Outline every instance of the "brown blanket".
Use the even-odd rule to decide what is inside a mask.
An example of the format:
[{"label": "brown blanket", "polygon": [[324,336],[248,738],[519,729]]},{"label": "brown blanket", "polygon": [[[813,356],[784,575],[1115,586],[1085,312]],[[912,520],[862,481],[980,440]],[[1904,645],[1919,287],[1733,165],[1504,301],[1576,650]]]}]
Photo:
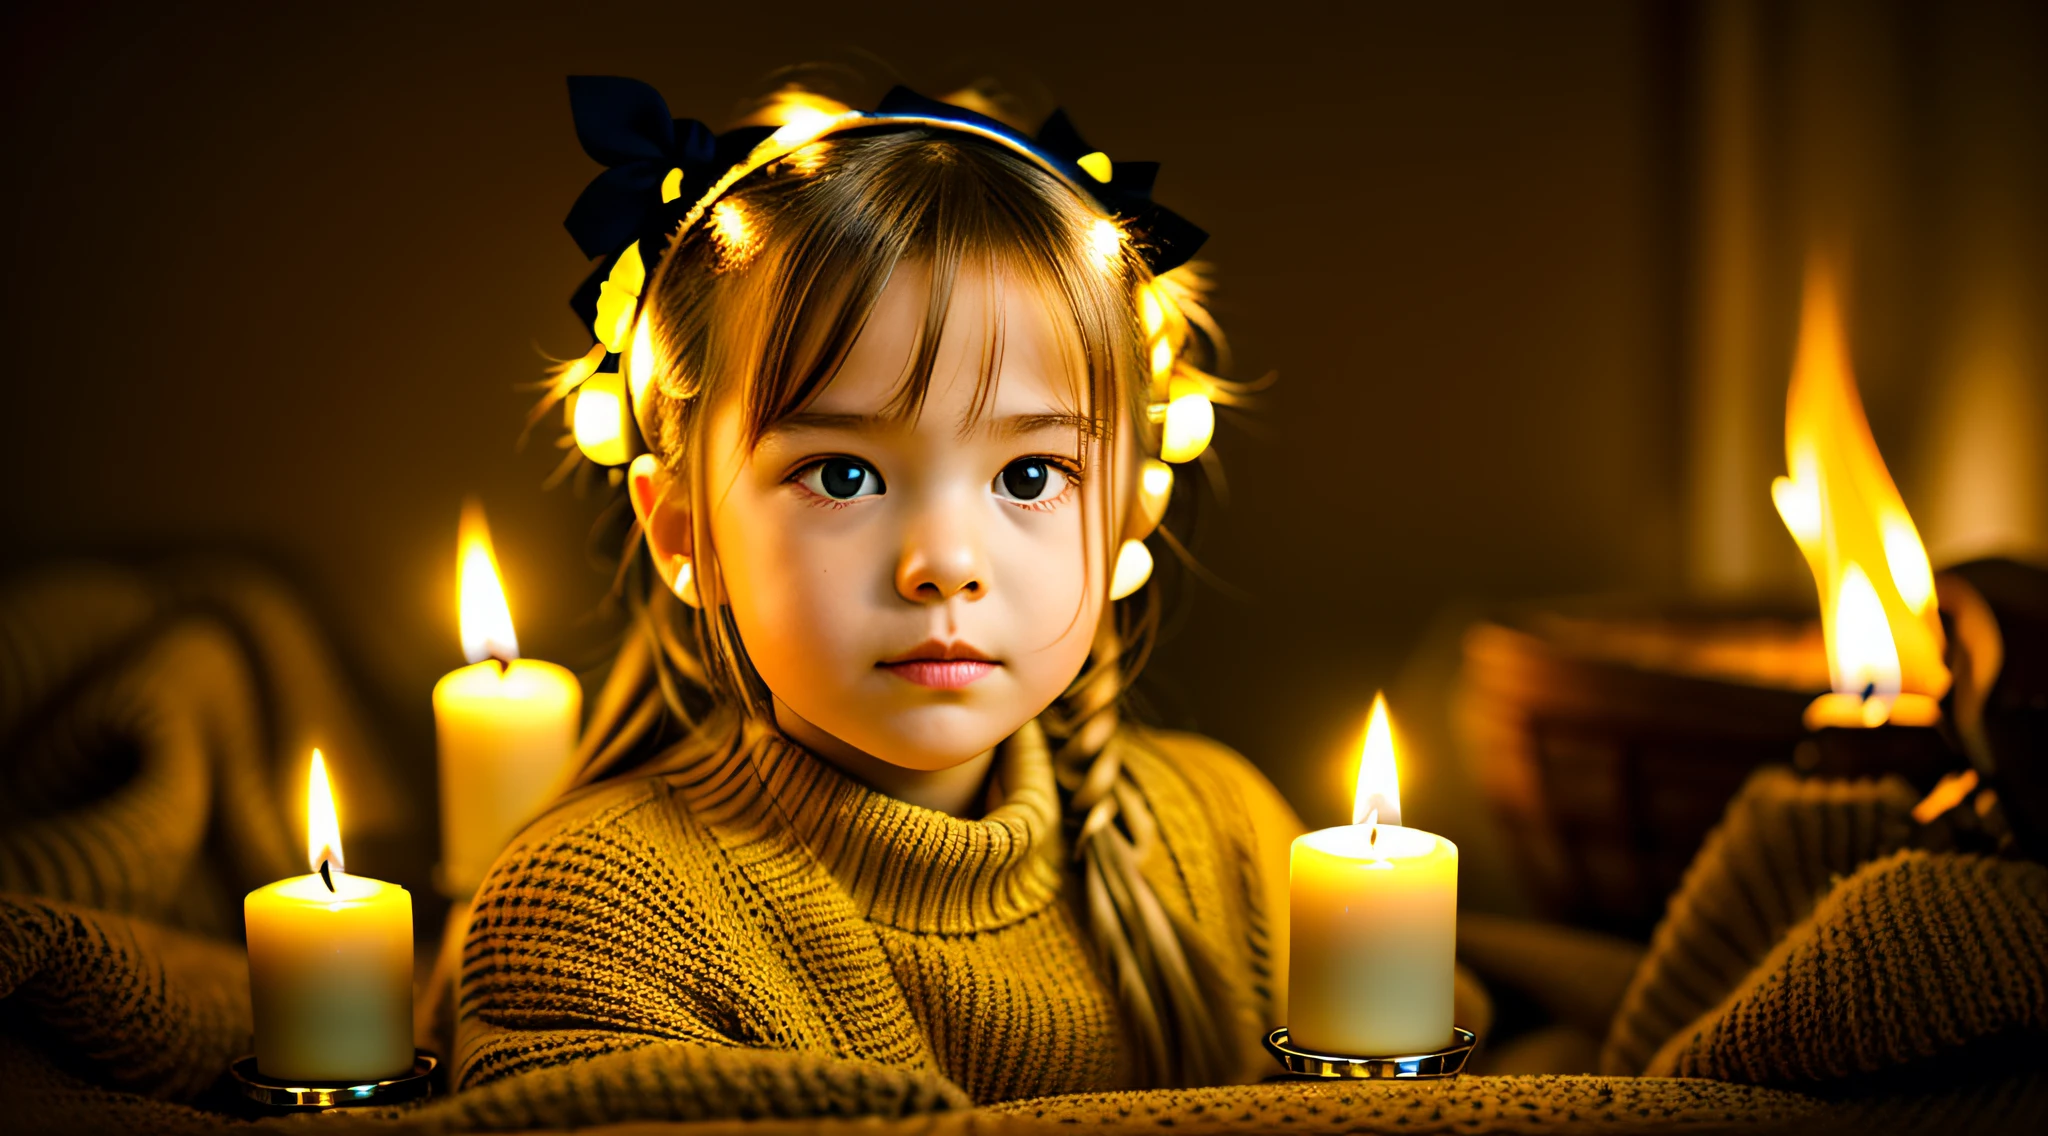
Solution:
[{"label": "brown blanket", "polygon": [[1614,1019],[1602,1058],[1603,1072],[1704,1077],[1783,1086],[1811,1085],[1878,1073],[1999,1039],[2030,1044],[2048,1031],[2048,869],[2036,863],[1906,850],[1914,795],[1899,781],[1808,781],[1779,768],[1753,775],[1692,865]]},{"label": "brown blanket", "polygon": [[[250,1044],[245,967],[235,933],[241,890],[299,869],[283,808],[312,738],[356,754],[374,754],[311,628],[273,584],[243,571],[189,568],[149,575],[74,567],[0,588],[0,1062],[12,1091],[4,1123],[26,1131],[202,1132],[238,1123],[216,1112],[219,1072]],[[1753,780],[1697,862],[1638,969],[1608,1036],[1609,1076],[1470,1076],[1439,1083],[1280,1084],[1014,1101],[990,1108],[830,1122],[853,1132],[1004,1133],[1088,1128],[1417,1132],[1710,1130],[1727,1127],[1946,1129],[2048,1122],[2048,1079],[1996,1063],[2048,1032],[2048,871],[2036,864],[1898,850],[1905,797],[1893,786],[1805,782],[1774,772]],[[644,1132],[679,1118],[658,1063],[550,1068],[406,1113],[329,1118],[327,1126],[395,1131],[515,1130],[619,1123]],[[834,1102],[778,1095],[773,1084],[733,1085],[729,1097],[747,1122],[706,1121],[693,1132],[812,1130]],[[1541,965],[1563,977],[1628,955],[1575,958],[1567,945]]]}]

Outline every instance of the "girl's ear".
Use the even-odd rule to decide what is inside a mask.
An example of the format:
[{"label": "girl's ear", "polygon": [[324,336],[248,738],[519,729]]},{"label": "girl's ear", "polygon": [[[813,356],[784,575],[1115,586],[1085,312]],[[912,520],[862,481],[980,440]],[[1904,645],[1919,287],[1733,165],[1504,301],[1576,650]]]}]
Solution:
[{"label": "girl's ear", "polygon": [[657,571],[672,589],[676,586],[678,572],[688,564],[694,552],[692,523],[687,498],[676,481],[652,454],[643,453],[634,459],[627,470],[629,496]]}]

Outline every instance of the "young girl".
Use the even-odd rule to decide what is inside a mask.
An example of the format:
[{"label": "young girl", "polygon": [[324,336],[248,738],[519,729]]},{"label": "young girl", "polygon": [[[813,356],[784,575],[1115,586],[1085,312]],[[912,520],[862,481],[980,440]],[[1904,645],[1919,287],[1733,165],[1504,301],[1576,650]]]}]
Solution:
[{"label": "young girl", "polygon": [[1217,744],[1124,721],[1118,706],[1147,649],[1159,606],[1143,541],[1159,524],[1173,476],[1207,444],[1209,400],[1232,391],[1194,366],[1214,337],[1180,266],[1202,234],[1149,201],[1152,167],[1091,152],[1058,114],[1035,139],[975,110],[896,91],[873,113],[793,94],[760,121],[715,138],[627,79],[571,80],[578,130],[588,152],[611,167],[580,199],[569,227],[601,266],[579,301],[600,342],[559,376],[582,455],[613,469],[631,502],[646,595],[589,727],[577,787],[505,852],[475,900],[460,976],[456,1087],[550,1103],[556,1119],[902,1111],[1087,1090],[1254,1080],[1269,1070],[1258,1039],[1285,1018],[1286,848],[1301,826],[1253,766]]}]

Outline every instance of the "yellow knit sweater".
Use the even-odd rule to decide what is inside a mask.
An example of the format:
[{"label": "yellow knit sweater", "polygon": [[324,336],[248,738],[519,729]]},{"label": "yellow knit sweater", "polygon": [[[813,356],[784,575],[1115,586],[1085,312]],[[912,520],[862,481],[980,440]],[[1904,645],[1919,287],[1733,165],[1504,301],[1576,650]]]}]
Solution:
[{"label": "yellow knit sweater", "polygon": [[[923,1111],[930,1107],[1132,1087],[1116,999],[1088,945],[1070,876],[1054,779],[1041,734],[1029,726],[999,750],[987,814],[972,821],[913,806],[865,788],[786,740],[766,732],[682,770],[607,787],[561,805],[504,853],[477,897],[462,954],[455,1087],[465,1090],[515,1077],[547,1101],[586,1099],[595,1118],[609,1095],[659,1086],[668,1117]],[[1256,1037],[1283,1017],[1287,846],[1301,825],[1271,785],[1239,755],[1199,737],[1125,729],[1111,742],[1159,822],[1160,842],[1144,869],[1162,899],[1229,980],[1214,992],[1219,1013],[1244,1039],[1246,1082],[1269,1071]]]}]

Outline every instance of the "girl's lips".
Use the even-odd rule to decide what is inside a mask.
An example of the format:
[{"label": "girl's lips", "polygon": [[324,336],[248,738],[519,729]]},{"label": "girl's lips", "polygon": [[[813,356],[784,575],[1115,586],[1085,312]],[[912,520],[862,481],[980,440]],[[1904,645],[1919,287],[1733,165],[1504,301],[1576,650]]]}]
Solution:
[{"label": "girl's lips", "polygon": [[938,689],[958,689],[963,688],[994,670],[1000,664],[976,659],[913,659],[899,662],[877,664],[883,669],[899,677],[922,686]]}]

